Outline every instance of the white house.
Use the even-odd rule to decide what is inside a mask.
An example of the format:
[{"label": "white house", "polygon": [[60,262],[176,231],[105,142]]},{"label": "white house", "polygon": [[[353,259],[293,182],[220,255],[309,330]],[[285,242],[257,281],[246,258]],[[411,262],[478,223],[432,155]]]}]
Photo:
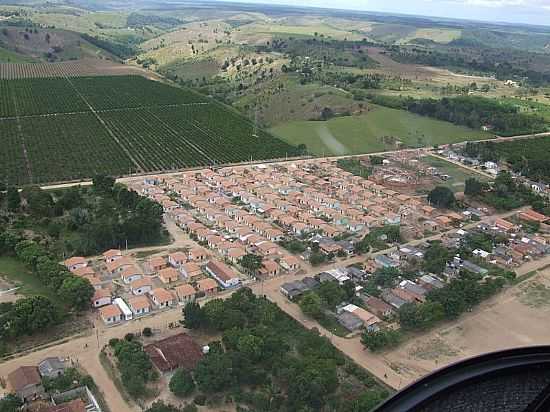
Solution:
[{"label": "white house", "polygon": [[131,283],[130,287],[133,294],[136,295],[142,295],[147,293],[151,291],[152,289],[152,283],[150,279],[146,278],[141,278]]},{"label": "white house", "polygon": [[105,289],[100,289],[96,290],[92,299],[92,306],[95,308],[104,307],[102,306],[110,305],[112,302],[111,293],[109,290]]},{"label": "white house", "polygon": [[100,316],[106,325],[110,325],[118,323],[122,321],[123,315],[119,307],[115,304],[111,304],[100,308]]},{"label": "white house", "polygon": [[240,278],[235,274],[233,270],[223,263],[215,260],[211,260],[205,267],[205,269],[213,278],[217,280],[220,285],[225,289],[238,286],[240,283]]},{"label": "white house", "polygon": [[132,266],[126,267],[122,272],[121,277],[124,283],[129,284],[142,278],[143,276],[143,272],[137,266],[133,265]]},{"label": "white house", "polygon": [[147,314],[151,311],[151,304],[148,298],[144,294],[139,296],[131,297],[128,301],[128,305],[132,311],[134,315],[139,316]]}]

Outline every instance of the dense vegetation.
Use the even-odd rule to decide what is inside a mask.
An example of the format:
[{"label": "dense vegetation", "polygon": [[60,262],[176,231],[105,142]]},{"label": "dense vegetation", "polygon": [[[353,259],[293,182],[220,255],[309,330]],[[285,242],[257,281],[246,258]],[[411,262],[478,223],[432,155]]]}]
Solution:
[{"label": "dense vegetation", "polygon": [[419,99],[389,96],[371,95],[370,100],[374,103],[394,108],[408,110],[419,115],[431,117],[476,129],[486,126],[492,129],[498,134],[505,136],[543,132],[549,129],[543,117],[523,113],[515,106],[492,99],[474,96],[467,96],[437,99]]},{"label": "dense vegetation", "polygon": [[117,361],[118,370],[121,376],[122,384],[130,396],[137,398],[147,397],[149,392],[147,384],[158,379],[158,373],[153,369],[153,365],[144,350],[140,342],[134,339],[131,334],[124,339],[111,339],[109,344]]},{"label": "dense vegetation", "polygon": [[184,308],[186,327],[222,333],[222,341],[210,343],[210,351],[200,362],[193,374],[198,390],[207,395],[210,399],[229,394],[236,403],[246,405],[252,410],[277,411],[324,410],[345,411],[368,411],[388,394],[366,373],[349,361],[331,345],[329,341],[313,332],[301,328],[275,305],[264,299],[257,297],[246,287],[225,300],[210,301],[201,308],[193,302]]},{"label": "dense vegetation", "polygon": [[550,137],[540,137],[542,138],[526,139],[497,143],[490,142],[482,143],[467,143],[463,151],[464,154],[470,157],[479,159],[481,162],[491,161],[495,162],[504,161],[510,165],[513,171],[531,179],[535,181],[545,182],[550,184],[550,161],[547,154],[550,153]]},{"label": "dense vegetation", "polygon": [[151,171],[294,156],[303,153],[303,148],[297,148],[269,135],[232,111],[191,91],[172,87],[136,76],[86,77],[78,78],[3,80],[0,84],[0,134],[5,137],[4,149],[0,153],[0,180],[15,184],[37,183],[88,178],[98,173],[125,174],[138,171]]},{"label": "dense vegetation", "polygon": [[[466,43],[466,40],[460,39],[452,41],[453,48],[449,50],[443,50],[416,47],[410,48],[402,48],[394,46],[390,49],[391,57],[397,61],[404,63],[411,63],[437,67],[444,67],[457,70],[493,75],[500,80],[516,79],[521,80],[526,79],[531,86],[542,86],[550,83],[550,72],[532,69],[531,65],[536,62],[544,63],[545,56],[518,50],[495,49],[478,44]],[[502,39],[497,40],[501,43]]]},{"label": "dense vegetation", "polygon": [[535,210],[546,215],[550,216],[550,203],[548,199],[534,192],[529,186],[518,183],[512,177],[509,172],[504,171],[499,173],[492,186],[487,185],[480,182],[475,179],[467,179],[465,187],[465,195],[471,198],[482,200],[485,203],[492,206],[501,211],[512,210],[525,205],[530,205]]}]

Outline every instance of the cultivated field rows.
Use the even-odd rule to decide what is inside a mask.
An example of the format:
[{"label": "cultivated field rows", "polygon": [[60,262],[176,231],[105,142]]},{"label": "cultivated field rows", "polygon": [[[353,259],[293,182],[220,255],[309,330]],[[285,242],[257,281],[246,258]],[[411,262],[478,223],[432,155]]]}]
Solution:
[{"label": "cultivated field rows", "polygon": [[256,128],[251,123],[234,112],[198,94],[135,76],[114,77],[89,77],[0,80],[0,135],[6,136],[6,148],[0,156],[1,161],[0,178],[13,184],[39,183],[87,178],[99,173],[118,175],[240,162],[249,160],[268,159],[296,155],[296,148]]}]

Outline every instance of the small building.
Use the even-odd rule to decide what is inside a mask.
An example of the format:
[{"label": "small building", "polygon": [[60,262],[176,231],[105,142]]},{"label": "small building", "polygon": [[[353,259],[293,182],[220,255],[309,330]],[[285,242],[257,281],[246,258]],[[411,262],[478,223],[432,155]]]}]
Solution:
[{"label": "small building", "polygon": [[8,389],[16,394],[23,402],[27,402],[45,397],[45,391],[42,385],[41,378],[37,367],[31,366],[22,366],[8,374],[7,381]]},{"label": "small building", "polygon": [[131,292],[135,295],[142,295],[147,293],[151,291],[152,289],[152,281],[148,278],[142,278],[132,282],[130,285]]},{"label": "small building", "polygon": [[380,319],[375,315],[357,306],[352,304],[348,304],[342,308],[343,311],[351,313],[359,318],[363,323],[363,324],[368,331],[375,331],[379,329]]},{"label": "small building", "polygon": [[201,247],[196,247],[191,249],[188,253],[189,260],[197,262],[201,262],[206,260],[209,258],[209,254],[207,250]]},{"label": "small building", "polygon": [[153,302],[158,308],[166,308],[172,306],[174,303],[174,297],[171,292],[163,288],[158,288],[151,291],[150,295]]},{"label": "small building", "polygon": [[121,298],[116,298],[113,303],[118,306],[122,313],[122,320],[126,320],[127,321],[132,320],[133,316],[133,313],[130,308],[125,301]]},{"label": "small building", "polygon": [[130,259],[126,257],[122,257],[111,262],[106,263],[107,271],[112,275],[118,274],[123,272],[127,267],[130,267],[134,265],[133,261]]},{"label": "small building", "polygon": [[179,279],[179,273],[174,267],[170,267],[159,271],[159,279],[160,279],[162,283],[167,284],[175,282]]},{"label": "small building", "polygon": [[118,249],[111,249],[109,250],[108,250],[103,253],[103,257],[106,263],[110,263],[122,257],[122,252]]},{"label": "small building", "polygon": [[165,258],[161,256],[152,256],[148,261],[148,265],[151,271],[151,272],[156,273],[168,267],[168,264]]},{"label": "small building", "polygon": [[141,269],[134,265],[130,265],[132,266],[125,267],[122,272],[121,274],[121,278],[125,284],[130,284],[135,281],[140,279],[143,277],[143,273]]},{"label": "small building", "polygon": [[122,321],[122,313],[119,307],[115,304],[111,304],[100,308],[100,316],[103,321],[106,325],[112,325],[118,323]]},{"label": "small building", "polygon": [[189,281],[193,281],[196,278],[202,275],[202,270],[198,264],[192,262],[188,262],[184,264],[179,268],[181,274]]},{"label": "small building", "polygon": [[296,270],[300,268],[300,264],[299,260],[295,257],[291,255],[286,255],[282,257],[281,256],[279,263],[284,269],[288,271],[292,271]]},{"label": "small building", "polygon": [[95,270],[91,267],[90,266],[86,266],[84,267],[80,267],[71,271],[74,275],[81,277],[91,276],[95,276],[96,274]]},{"label": "small building", "polygon": [[147,314],[151,311],[151,304],[147,296],[143,295],[138,295],[128,299],[128,305],[135,316],[139,316]]},{"label": "small building", "polygon": [[38,364],[38,371],[42,377],[55,378],[60,376],[64,374],[66,365],[64,361],[59,358],[55,357],[50,357],[45,359]]},{"label": "small building", "polygon": [[144,351],[148,354],[154,366],[162,373],[169,372],[181,368],[187,371],[191,371],[195,369],[203,354],[201,346],[188,335],[184,333],[172,336],[148,345],[144,347]]},{"label": "small building", "polygon": [[195,289],[189,284],[183,284],[175,288],[175,292],[179,302],[183,304],[189,303],[195,299],[196,293]]},{"label": "small building", "polygon": [[395,313],[391,305],[388,304],[376,297],[372,296],[373,297],[368,297],[365,301],[366,306],[367,304],[368,309],[378,316],[383,317],[388,317]]},{"label": "small building", "polygon": [[97,308],[102,307],[108,305],[112,303],[111,292],[110,290],[101,288],[103,289],[100,289],[96,290],[92,298],[92,307]]},{"label": "small building", "polygon": [[275,276],[279,274],[279,270],[280,268],[278,264],[274,261],[270,259],[269,259],[262,261],[262,266],[259,271],[260,274],[264,276]]},{"label": "small building", "polygon": [[64,261],[64,265],[71,271],[75,271],[77,269],[82,268],[87,266],[88,264],[87,260],[83,257],[72,257]]},{"label": "small building", "polygon": [[298,280],[299,281],[294,281],[285,283],[280,286],[280,292],[290,300],[293,300],[297,298],[302,295],[310,289],[302,282]]},{"label": "small building", "polygon": [[377,255],[374,260],[377,266],[383,268],[395,268],[399,267],[399,263],[396,261],[385,255]]},{"label": "small building", "polygon": [[174,268],[178,268],[182,266],[187,260],[187,256],[185,253],[181,252],[176,252],[168,255],[168,261],[170,265]]},{"label": "small building", "polygon": [[205,269],[213,278],[217,280],[220,285],[225,289],[238,286],[240,283],[240,278],[235,274],[233,270],[229,268],[226,264],[216,260],[211,260],[205,267]]},{"label": "small building", "polygon": [[354,332],[363,328],[363,321],[352,313],[345,311],[336,316],[337,321],[346,329],[350,332]]},{"label": "small building", "polygon": [[202,279],[198,281],[197,282],[197,289],[199,292],[203,292],[206,296],[211,296],[215,294],[217,292],[218,286],[217,282],[214,279],[208,278],[204,279]]}]

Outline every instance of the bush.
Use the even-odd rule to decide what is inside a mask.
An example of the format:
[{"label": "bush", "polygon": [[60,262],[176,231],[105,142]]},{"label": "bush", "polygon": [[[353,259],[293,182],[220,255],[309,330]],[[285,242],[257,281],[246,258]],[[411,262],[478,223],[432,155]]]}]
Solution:
[{"label": "bush", "polygon": [[175,372],[170,381],[169,386],[171,392],[178,397],[182,397],[181,398],[189,396],[195,389],[195,383],[192,376],[191,376],[190,372],[180,368]]},{"label": "bush", "polygon": [[153,336],[153,332],[151,328],[149,327],[145,327],[142,332],[143,336],[148,337],[149,337]]},{"label": "bush", "polygon": [[204,394],[200,394],[196,396],[193,401],[195,405],[204,406],[206,403],[207,399],[205,395]]}]

